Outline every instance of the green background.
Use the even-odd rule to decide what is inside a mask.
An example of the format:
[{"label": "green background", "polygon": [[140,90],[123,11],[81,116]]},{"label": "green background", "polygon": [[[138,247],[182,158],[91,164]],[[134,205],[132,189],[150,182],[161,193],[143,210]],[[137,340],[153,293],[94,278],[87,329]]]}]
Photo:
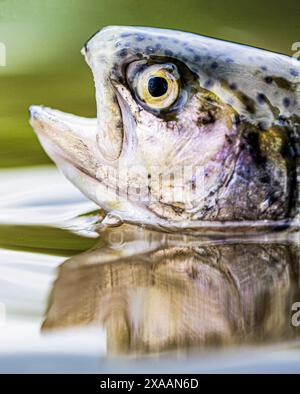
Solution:
[{"label": "green background", "polygon": [[300,41],[300,0],[273,1],[269,0],[236,1],[170,0],[67,0],[26,0],[0,0],[0,42],[5,44],[7,52],[7,66],[0,69],[0,167],[25,166],[49,163],[28,123],[28,105],[33,104],[42,104],[84,116],[95,116],[94,88],[91,73],[79,51],[84,43],[94,32],[107,25],[142,25],[186,30],[223,39],[249,44],[292,55],[292,43]]}]

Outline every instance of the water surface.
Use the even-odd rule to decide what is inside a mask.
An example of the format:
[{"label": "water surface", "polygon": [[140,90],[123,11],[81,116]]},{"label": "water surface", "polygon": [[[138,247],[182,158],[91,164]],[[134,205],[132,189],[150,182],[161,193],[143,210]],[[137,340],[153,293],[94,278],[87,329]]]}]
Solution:
[{"label": "water surface", "polygon": [[300,329],[292,325],[292,305],[300,300],[300,275],[298,242],[296,233],[291,236],[272,234],[249,238],[242,237],[225,241],[164,234],[124,225],[120,227],[103,230],[98,234],[94,231],[95,223],[101,219],[96,206],[87,200],[52,167],[46,167],[1,171],[0,176],[1,188],[0,213],[0,372],[161,372],[300,372]]}]

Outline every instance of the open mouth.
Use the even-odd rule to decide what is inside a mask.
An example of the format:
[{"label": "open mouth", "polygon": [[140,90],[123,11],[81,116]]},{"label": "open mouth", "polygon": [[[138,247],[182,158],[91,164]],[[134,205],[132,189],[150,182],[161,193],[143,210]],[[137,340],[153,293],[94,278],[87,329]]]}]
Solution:
[{"label": "open mouth", "polygon": [[80,154],[83,155],[96,138],[97,123],[97,119],[90,118],[86,118],[66,113],[46,107],[34,105],[30,107],[30,123],[41,141],[43,145],[47,144],[46,151],[51,156],[56,153],[74,162],[80,161]]},{"label": "open mouth", "polygon": [[81,191],[106,211],[110,211],[119,205],[120,199],[125,200],[118,193],[118,189],[116,185],[116,180],[118,177],[118,168],[117,163],[106,162],[102,155],[97,145],[98,129],[98,124],[97,119],[89,119],[41,106],[31,106],[29,110],[30,114],[30,122],[38,137],[43,147],[49,156],[58,166],[70,181],[74,183]]}]

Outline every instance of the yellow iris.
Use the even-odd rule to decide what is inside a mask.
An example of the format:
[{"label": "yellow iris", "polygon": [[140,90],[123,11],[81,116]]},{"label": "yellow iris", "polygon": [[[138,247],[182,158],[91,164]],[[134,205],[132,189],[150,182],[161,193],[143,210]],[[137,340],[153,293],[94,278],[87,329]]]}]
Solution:
[{"label": "yellow iris", "polygon": [[150,108],[155,109],[164,109],[168,108],[175,102],[178,97],[179,93],[179,80],[177,76],[167,70],[167,69],[164,65],[160,64],[150,66],[139,74],[137,82],[137,92],[141,100],[147,104]]}]

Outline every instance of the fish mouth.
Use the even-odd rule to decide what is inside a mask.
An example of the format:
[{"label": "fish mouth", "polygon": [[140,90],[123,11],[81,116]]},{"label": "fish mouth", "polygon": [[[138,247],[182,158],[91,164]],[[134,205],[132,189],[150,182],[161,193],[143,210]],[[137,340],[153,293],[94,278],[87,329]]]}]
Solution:
[{"label": "fish mouth", "polygon": [[84,168],[93,168],[91,161],[93,152],[92,151],[93,142],[95,141],[97,129],[97,118],[87,118],[67,113],[44,106],[33,105],[29,108],[30,118],[30,123],[37,135],[43,147],[51,159],[55,162],[65,160],[76,166]]},{"label": "fish mouth", "polygon": [[69,180],[88,198],[95,202],[101,208],[107,213],[117,208],[117,200],[115,194],[104,185],[98,177],[98,170],[103,162],[99,162],[98,154],[96,146],[97,127],[98,123],[96,118],[85,118],[42,106],[34,105],[29,108],[30,118],[30,123],[36,133],[41,144],[48,155]]},{"label": "fish mouth", "polygon": [[111,134],[106,132],[109,128],[109,124],[102,115],[100,122],[98,114],[96,118],[88,118],[76,115],[41,105],[33,105],[29,107],[30,123],[38,138],[42,146],[50,158],[60,167],[64,160],[82,172],[92,177],[97,181],[101,181],[97,175],[97,170],[102,166],[108,166],[117,167],[120,162],[123,162],[134,149],[136,142],[134,130],[135,126],[134,118],[132,113],[133,101],[120,85],[114,81],[110,81],[110,86],[114,99],[114,110],[112,113],[118,112],[118,124],[122,131],[119,136],[122,141],[118,155],[114,157],[105,154],[109,137],[112,139],[111,144],[117,143]]},{"label": "fish mouth", "polygon": [[114,165],[110,162],[106,162],[99,150],[97,146],[98,126],[98,122],[96,118],[85,118],[42,106],[34,105],[29,108],[30,118],[30,123],[37,135],[44,149],[48,155],[69,180],[74,184],[90,199],[100,206],[104,211],[109,213],[118,217],[118,212],[128,212],[129,216],[134,216],[134,212],[140,211],[144,213],[144,208],[136,207],[133,211],[133,205],[121,196],[117,194],[116,190],[110,182],[110,178],[103,178],[103,168]]}]

